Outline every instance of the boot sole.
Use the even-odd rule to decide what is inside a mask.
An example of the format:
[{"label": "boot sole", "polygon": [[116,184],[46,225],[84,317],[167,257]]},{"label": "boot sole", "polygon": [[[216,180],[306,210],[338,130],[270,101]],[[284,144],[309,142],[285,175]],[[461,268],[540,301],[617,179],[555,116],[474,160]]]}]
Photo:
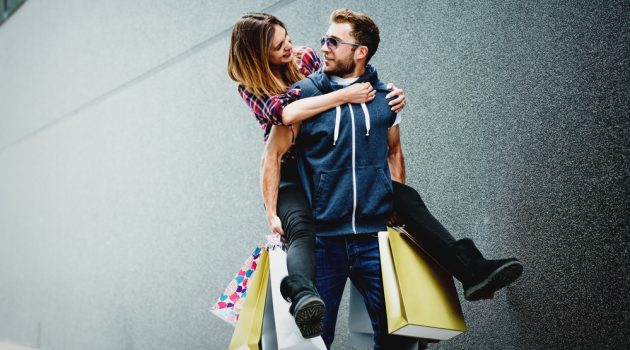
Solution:
[{"label": "boot sole", "polygon": [[325,306],[322,300],[317,297],[309,297],[297,306],[294,318],[297,325],[301,333],[304,338],[312,338],[321,335],[323,332],[322,320],[325,312]]},{"label": "boot sole", "polygon": [[523,269],[523,265],[517,261],[513,261],[502,266],[489,275],[485,280],[472,287],[466,289],[465,294],[465,298],[470,301],[475,301],[483,298],[500,289],[505,287],[513,282],[521,276]]},{"label": "boot sole", "polygon": [[306,339],[312,338],[323,335],[323,325],[321,321],[319,322],[308,324],[302,324],[302,325],[298,327],[303,338]]}]

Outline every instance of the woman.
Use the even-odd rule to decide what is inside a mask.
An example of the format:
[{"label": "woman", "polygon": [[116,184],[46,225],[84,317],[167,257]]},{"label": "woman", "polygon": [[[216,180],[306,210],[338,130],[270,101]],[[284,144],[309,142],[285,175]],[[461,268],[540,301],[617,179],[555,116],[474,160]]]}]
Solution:
[{"label": "woman", "polygon": [[[261,13],[252,13],[244,16],[235,24],[232,35],[228,66],[228,73],[231,79],[239,83],[238,91],[253,112],[264,131],[265,142],[275,128],[288,128],[290,124],[304,120],[344,103],[364,103],[374,98],[374,92],[369,84],[353,84],[346,88],[324,95],[297,100],[300,90],[287,90],[289,86],[320,68],[322,62],[311,48],[293,48],[284,24],[272,15]],[[276,197],[264,195],[268,225],[274,233],[285,234],[289,244],[287,260],[289,275],[282,281],[281,290],[283,297],[291,302],[290,310],[305,339],[322,333],[321,321],[324,311],[324,306],[313,285],[315,260],[314,255],[315,244],[311,210],[298,180],[295,158],[291,151],[282,158],[279,192]],[[485,260],[469,238],[456,241],[430,213],[415,190],[400,183],[393,182],[395,210],[407,225],[415,239],[422,243],[436,260],[464,284],[466,299],[473,300],[490,297],[494,291],[510,283],[520,275],[523,267],[515,259]],[[394,111],[400,111],[406,102],[402,90],[397,89],[387,97],[399,96],[389,103]],[[264,193],[276,188],[275,184],[262,183]]]}]

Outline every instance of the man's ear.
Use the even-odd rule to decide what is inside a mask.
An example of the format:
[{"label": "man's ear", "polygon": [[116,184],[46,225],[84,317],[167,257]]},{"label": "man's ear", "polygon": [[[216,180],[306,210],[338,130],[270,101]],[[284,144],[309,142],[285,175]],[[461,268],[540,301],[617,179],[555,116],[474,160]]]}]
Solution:
[{"label": "man's ear", "polygon": [[359,60],[363,59],[367,59],[368,52],[369,50],[367,46],[358,46],[355,52],[355,59]]}]

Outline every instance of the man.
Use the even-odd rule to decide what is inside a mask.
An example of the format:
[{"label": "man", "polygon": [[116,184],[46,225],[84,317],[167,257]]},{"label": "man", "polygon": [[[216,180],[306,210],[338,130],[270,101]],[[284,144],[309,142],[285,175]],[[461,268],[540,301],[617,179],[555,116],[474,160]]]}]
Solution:
[{"label": "man", "polygon": [[[376,348],[397,348],[410,339],[388,336],[386,320],[376,232],[384,230],[386,219],[394,204],[401,217],[416,237],[436,260],[463,283],[466,299],[473,300],[490,297],[494,291],[510,283],[520,275],[522,267],[516,259],[485,260],[470,240],[455,240],[430,213],[415,190],[402,184],[405,180],[404,162],[400,145],[400,132],[397,117],[389,108],[385,95],[388,91],[378,79],[376,71],[367,64],[376,51],[379,41],[379,29],[367,15],[344,9],[332,12],[330,26],[322,42],[325,64],[324,72],[316,73],[294,85],[301,90],[301,98],[323,94],[353,83],[370,82],[377,92],[373,101],[360,105],[343,105],[302,123],[301,130],[295,125],[301,181],[312,209],[317,231],[317,259],[316,280],[317,288],[326,305],[323,337],[328,347],[332,343],[338,307],[347,277],[351,279],[363,296],[374,327]],[[272,157],[284,153],[291,145],[291,132],[284,128],[275,128],[267,144],[266,153]],[[263,179],[272,173],[264,171]]]},{"label": "man", "polygon": [[[379,39],[378,29],[370,17],[347,10],[336,10],[331,17],[333,21],[323,42],[322,50],[325,55],[325,72],[316,73],[296,84],[301,90],[301,97],[313,96],[332,91],[354,82],[370,82],[377,92],[374,100],[368,104],[340,106],[302,123],[296,145],[300,167],[300,178],[312,208],[317,231],[316,268],[316,285],[327,309],[323,323],[324,329],[323,338],[329,348],[333,340],[337,314],[346,281],[349,277],[363,296],[375,333],[375,348],[400,348],[416,341],[410,338],[388,335],[379,254],[377,232],[386,229],[386,220],[393,208],[392,189],[388,151],[399,139],[398,116],[390,110],[385,95],[390,92],[378,79],[375,69],[366,64],[376,51]],[[290,145],[290,133],[278,133],[271,136],[268,148],[276,147],[280,142],[283,146],[279,153],[286,151]],[[402,162],[391,163],[395,178],[401,182]],[[353,32],[364,40],[358,45]]]}]

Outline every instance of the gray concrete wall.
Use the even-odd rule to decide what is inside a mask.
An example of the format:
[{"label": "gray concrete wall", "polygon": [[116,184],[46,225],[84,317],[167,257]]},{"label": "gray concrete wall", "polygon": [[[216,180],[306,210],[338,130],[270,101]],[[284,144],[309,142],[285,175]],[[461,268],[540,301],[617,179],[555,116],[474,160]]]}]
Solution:
[{"label": "gray concrete wall", "polygon": [[[470,331],[431,349],[617,349],[630,347],[629,321],[629,181],[628,6],[627,2],[435,1],[364,2],[254,1],[57,1],[29,0],[0,27],[0,339],[54,350],[111,349],[224,349],[229,342],[232,328],[207,312],[248,253],[267,231],[258,189],[258,163],[263,136],[225,72],[231,25],[245,11],[267,11],[284,20],[295,42],[316,47],[317,39],[326,31],[328,13],[342,5],[371,14],[382,29],[382,43],[374,60],[382,78],[404,88],[409,99],[402,128],[409,183],[421,193],[431,210],[456,237],[472,237],[489,257],[517,255],[527,267],[521,280],[489,301],[462,304]],[[345,349],[347,308],[341,310],[336,349]]]}]

